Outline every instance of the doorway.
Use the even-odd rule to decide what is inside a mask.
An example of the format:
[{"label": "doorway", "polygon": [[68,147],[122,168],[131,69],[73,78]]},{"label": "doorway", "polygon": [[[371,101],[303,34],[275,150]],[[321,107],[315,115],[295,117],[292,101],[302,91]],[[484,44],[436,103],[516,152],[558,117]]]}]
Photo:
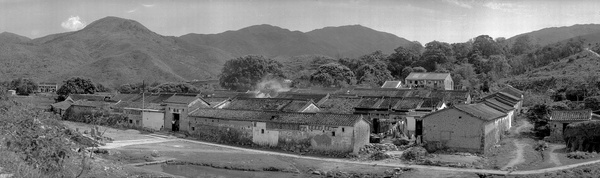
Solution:
[{"label": "doorway", "polygon": [[379,119],[375,118],[374,120],[373,118],[373,131],[372,133],[378,134],[380,130],[380,124]]},{"label": "doorway", "polygon": [[422,120],[418,119],[420,120],[416,120],[415,127],[415,136],[420,136],[422,135],[423,129]]},{"label": "doorway", "polygon": [[179,131],[180,115],[179,113],[173,113],[172,122],[172,131]]}]

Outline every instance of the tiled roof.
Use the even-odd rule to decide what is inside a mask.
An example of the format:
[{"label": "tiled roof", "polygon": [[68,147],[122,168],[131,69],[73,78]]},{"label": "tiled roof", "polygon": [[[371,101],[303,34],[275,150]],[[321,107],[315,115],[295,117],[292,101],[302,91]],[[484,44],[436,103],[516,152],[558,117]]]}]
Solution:
[{"label": "tiled roof", "polygon": [[61,102],[60,102],[52,104],[50,105],[54,108],[58,108],[66,110],[67,109],[71,106],[73,102],[69,101],[63,101]]},{"label": "tiled roof", "polygon": [[401,87],[401,83],[403,82],[400,81],[385,81],[385,83],[380,87],[383,88],[399,88]]},{"label": "tiled roof", "polygon": [[72,94],[68,96],[74,101],[82,100],[93,101],[104,101],[106,97],[107,96],[102,95],[86,94]]},{"label": "tiled roof", "polygon": [[243,110],[252,110],[273,111],[278,111],[282,109],[293,101],[296,101],[292,99],[274,98],[236,98],[229,101],[231,102],[227,104],[221,109]]},{"label": "tiled roof", "polygon": [[166,107],[160,104],[156,103],[148,103],[142,104],[142,102],[130,102],[124,101],[126,102],[120,102],[110,108],[116,109],[114,108],[121,108],[119,109],[128,108],[136,108],[140,109],[142,108],[149,109],[162,110]]},{"label": "tiled roof", "polygon": [[328,113],[349,114],[355,113],[354,112],[354,108],[361,102],[361,98],[339,97],[331,97],[318,105],[319,109],[320,108],[321,112]]},{"label": "tiled roof", "polygon": [[393,97],[397,96],[398,89],[385,89],[379,88],[377,89],[358,89],[350,90],[349,94],[354,94],[360,96],[371,96],[380,97],[384,96],[389,97]]},{"label": "tiled roof", "polygon": [[225,102],[223,101],[230,99],[227,97],[208,97],[206,98],[202,98],[203,100],[207,102],[212,106],[214,106],[220,103]]},{"label": "tiled roof", "polygon": [[453,108],[466,113],[474,117],[487,121],[496,119],[501,117],[506,116],[506,114],[486,105],[482,103],[476,103],[478,104],[459,105],[455,105]]},{"label": "tiled roof", "polygon": [[326,98],[330,95],[326,94],[316,94],[300,93],[282,92],[283,93],[279,93],[275,98],[286,98],[300,100],[313,100],[314,102],[318,102],[325,98]]},{"label": "tiled roof", "polygon": [[419,98],[403,98],[402,100],[398,100],[392,108],[392,109],[397,110],[402,110],[415,109],[420,108],[424,101],[423,99]]},{"label": "tiled roof", "polygon": [[196,96],[190,96],[174,95],[163,101],[163,102],[167,103],[182,104],[189,104],[194,101],[200,98]]},{"label": "tiled roof", "polygon": [[315,113],[293,113],[273,112],[259,111],[237,110],[208,109],[207,109],[199,109],[189,114],[193,117],[212,118],[234,120],[259,121],[264,122],[291,123],[306,125],[315,125],[338,126],[352,126],[363,117],[359,115],[343,114]]},{"label": "tiled roof", "polygon": [[38,85],[57,85],[57,83],[49,82],[40,82],[42,83],[38,83]]},{"label": "tiled roof", "polygon": [[94,107],[99,107],[108,106],[109,104],[109,103],[102,101],[94,101],[78,100],[73,103],[72,106],[77,106]]},{"label": "tiled roof", "polygon": [[430,97],[435,98],[440,98],[446,101],[456,103],[462,103],[466,102],[469,98],[470,95],[468,91],[454,90],[433,90],[430,96]]},{"label": "tiled roof", "polygon": [[142,101],[146,103],[162,103],[169,98],[175,94],[168,93],[170,94],[162,93],[155,94],[153,93],[146,93],[142,99],[142,97],[138,97],[138,98],[132,100],[132,102],[142,102]]},{"label": "tiled roof", "polygon": [[139,97],[141,97],[141,94],[116,94],[116,95],[110,98],[109,100],[114,101],[131,101]]},{"label": "tiled roof", "polygon": [[489,98],[485,100],[484,99],[483,103],[501,112],[503,112],[505,113],[515,109],[513,106],[507,104],[497,100],[497,98]]},{"label": "tiled roof", "polygon": [[517,104],[520,100],[520,98],[517,98],[509,94],[502,92],[497,92],[482,98],[485,100],[485,99],[494,98],[501,102],[505,103],[505,104],[513,106]]},{"label": "tiled roof", "polygon": [[294,100],[292,101],[281,109],[281,111],[288,112],[299,112],[307,106],[313,102],[309,100]]},{"label": "tiled roof", "polygon": [[441,107],[443,103],[443,99],[439,98],[425,98],[424,97],[423,102],[420,107],[421,108],[430,108],[432,109]]},{"label": "tiled roof", "polygon": [[592,114],[591,110],[587,109],[583,110],[555,110],[551,112],[549,120],[554,121],[583,121],[590,120],[592,115]]},{"label": "tiled roof", "polygon": [[524,93],[524,92],[513,87],[509,85],[510,86],[505,87],[500,90],[499,91],[499,92],[503,92],[511,95],[517,98],[521,98],[521,97]]},{"label": "tiled roof", "polygon": [[363,98],[360,102],[356,107],[357,108],[374,108],[376,104],[378,104],[379,101],[380,103],[380,98]]},{"label": "tiled roof", "polygon": [[450,73],[423,73],[411,72],[406,78],[406,80],[443,80],[450,76]]}]

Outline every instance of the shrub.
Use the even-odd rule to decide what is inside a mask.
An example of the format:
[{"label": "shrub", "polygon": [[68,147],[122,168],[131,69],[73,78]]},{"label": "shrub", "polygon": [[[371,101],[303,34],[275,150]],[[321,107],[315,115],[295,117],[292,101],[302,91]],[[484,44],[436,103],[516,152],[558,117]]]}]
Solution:
[{"label": "shrub", "polygon": [[539,141],[538,141],[534,147],[535,150],[538,151],[542,151],[546,150],[549,146],[548,146],[547,142],[541,140]]},{"label": "shrub", "polygon": [[567,157],[571,159],[587,159],[595,157],[596,153],[592,153],[586,152],[577,151],[575,152],[571,152],[567,154]]},{"label": "shrub", "polygon": [[418,160],[424,158],[427,154],[428,153],[426,149],[422,147],[412,147],[408,149],[402,154],[402,158],[406,160]]},{"label": "shrub", "polygon": [[386,154],[383,152],[377,152],[373,154],[369,157],[373,160],[381,160],[391,158],[391,156],[387,154]]}]

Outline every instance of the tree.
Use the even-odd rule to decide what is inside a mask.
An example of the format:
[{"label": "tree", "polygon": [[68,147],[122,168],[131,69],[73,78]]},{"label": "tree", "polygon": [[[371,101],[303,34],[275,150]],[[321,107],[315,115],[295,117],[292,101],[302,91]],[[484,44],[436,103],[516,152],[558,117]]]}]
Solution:
[{"label": "tree", "polygon": [[481,55],[484,57],[489,57],[490,55],[494,55],[503,54],[503,50],[501,46],[489,36],[487,35],[481,35],[477,37],[476,37],[473,43],[473,52]]},{"label": "tree", "polygon": [[106,87],[100,83],[98,83],[94,86],[96,86],[96,92],[109,92],[113,91],[111,89]]},{"label": "tree", "polygon": [[282,78],[284,77],[283,73],[281,69],[283,65],[280,63],[271,59],[267,59],[262,56],[252,55],[241,57],[227,61],[224,66],[221,73],[219,81],[220,84],[223,88],[235,90],[250,90],[254,88],[257,83],[266,78]]},{"label": "tree", "polygon": [[530,50],[533,49],[533,45],[528,35],[521,35],[516,38],[515,41],[510,50],[512,54],[516,55],[520,55],[525,53]]},{"label": "tree", "polygon": [[91,94],[95,93],[96,89],[96,87],[92,81],[88,78],[78,77],[72,77],[67,80],[63,82],[62,86],[58,89],[57,93],[59,96],[58,100],[63,100],[71,94]]},{"label": "tree", "polygon": [[356,80],[354,72],[350,70],[347,66],[336,63],[329,63],[319,67],[316,72],[311,75],[310,80],[312,84],[320,85],[330,87],[328,86],[333,86],[342,87],[355,84]]},{"label": "tree", "polygon": [[462,61],[461,63],[467,62],[466,61],[466,59],[468,59],[470,52],[471,54],[472,47],[472,43],[468,42],[464,42],[466,43],[455,43],[451,44],[452,48],[453,51],[457,60]]},{"label": "tree", "polygon": [[164,83],[157,86],[153,87],[148,90],[151,92],[159,92],[178,93],[194,93],[199,92],[199,89],[187,83]]},{"label": "tree", "polygon": [[366,64],[362,66],[357,70],[356,74],[357,80],[359,84],[368,84],[372,86],[378,86],[382,85],[385,81],[393,79],[393,78],[389,70],[388,70],[386,65],[382,62],[376,62],[378,63],[372,65],[370,64]]},{"label": "tree", "polygon": [[472,89],[476,87],[477,83],[479,83],[479,81],[476,74],[472,64],[468,64],[467,63],[456,66],[452,73],[453,81],[454,81],[464,87]]},{"label": "tree", "polygon": [[494,73],[495,76],[500,78],[504,78],[507,77],[511,70],[511,66],[509,65],[508,61],[505,56],[501,55],[492,55],[494,56],[490,56],[490,58],[488,61],[490,64],[491,68],[490,72]]},{"label": "tree", "polygon": [[411,65],[415,62],[420,58],[420,52],[409,49],[403,47],[399,47],[394,50],[395,52],[390,55],[386,60],[388,67],[388,69],[391,73],[391,75],[397,78],[401,78],[402,74],[402,70],[406,67]]},{"label": "tree", "polygon": [[595,111],[598,110],[600,110],[600,96],[593,96],[584,99],[585,107]]},{"label": "tree", "polygon": [[454,61],[454,54],[450,45],[450,44],[443,42],[433,41],[426,44],[424,53],[423,53],[421,62],[423,63],[420,65],[429,71],[435,71],[436,69],[436,64],[441,65]]},{"label": "tree", "polygon": [[12,80],[10,84],[10,88],[16,90],[17,94],[22,95],[28,95],[32,93],[38,89],[38,84],[34,82],[30,79],[24,78],[17,78],[19,79]]}]

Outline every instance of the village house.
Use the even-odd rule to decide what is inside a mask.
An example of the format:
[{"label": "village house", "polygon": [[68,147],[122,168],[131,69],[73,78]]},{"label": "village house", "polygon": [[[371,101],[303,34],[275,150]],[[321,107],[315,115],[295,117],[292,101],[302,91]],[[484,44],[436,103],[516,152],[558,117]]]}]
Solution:
[{"label": "village house", "polygon": [[69,100],[65,100],[57,103],[51,104],[51,106],[50,111],[51,111],[56,114],[58,114],[62,116],[65,112],[73,103],[73,102]]},{"label": "village house", "polygon": [[454,88],[454,84],[452,79],[450,73],[427,73],[411,72],[405,79],[405,84],[410,88],[429,88],[447,90],[453,90]]},{"label": "village house", "polygon": [[170,131],[179,131],[188,132],[193,130],[194,127],[190,128],[191,124],[190,125],[189,113],[200,108],[211,108],[210,104],[196,95],[175,94],[162,102],[165,104],[164,123],[164,129]]},{"label": "village house", "polygon": [[56,83],[40,82],[42,83],[38,83],[38,87],[37,92],[40,93],[55,93],[58,89],[58,84]]},{"label": "village house", "polygon": [[220,109],[239,110],[247,110],[270,111],[293,112],[309,112],[314,113],[319,111],[319,109],[316,105],[311,99],[307,100],[306,99],[300,100],[284,98],[233,98],[213,107]]},{"label": "village house", "polygon": [[105,101],[109,99],[111,97],[107,95],[88,94],[71,94],[64,100],[67,101],[75,102],[78,101]]},{"label": "village house", "polygon": [[565,129],[568,124],[579,122],[588,121],[592,120],[592,116],[594,115],[590,109],[583,109],[581,110],[557,110],[551,111],[550,116],[548,120],[548,125],[551,131],[549,136],[548,136],[547,140],[552,141],[558,141],[563,142],[563,134]]},{"label": "village house", "polygon": [[141,102],[129,102],[123,109],[123,113],[127,115],[128,121],[128,125],[133,127],[142,128],[146,128],[154,130],[161,130],[164,125],[165,107],[160,104],[154,103],[146,103],[142,104]]},{"label": "village house", "polygon": [[434,150],[446,148],[450,148],[457,151],[463,151],[479,153],[484,153],[501,139],[501,135],[509,129],[506,122],[509,122],[506,114],[483,103],[476,103],[478,104],[457,105],[423,116],[423,141],[427,143],[427,150]]},{"label": "village house", "polygon": [[[310,148],[314,150],[350,152],[357,153],[365,144],[369,143],[369,124],[359,115],[314,113],[293,113],[262,111],[211,109],[198,109],[190,114],[190,125],[198,127],[213,127],[217,129],[236,129],[243,133],[243,136],[257,144],[275,146],[287,143],[301,143],[305,142],[310,143]],[[191,133],[199,133],[200,129],[192,129]]]}]

